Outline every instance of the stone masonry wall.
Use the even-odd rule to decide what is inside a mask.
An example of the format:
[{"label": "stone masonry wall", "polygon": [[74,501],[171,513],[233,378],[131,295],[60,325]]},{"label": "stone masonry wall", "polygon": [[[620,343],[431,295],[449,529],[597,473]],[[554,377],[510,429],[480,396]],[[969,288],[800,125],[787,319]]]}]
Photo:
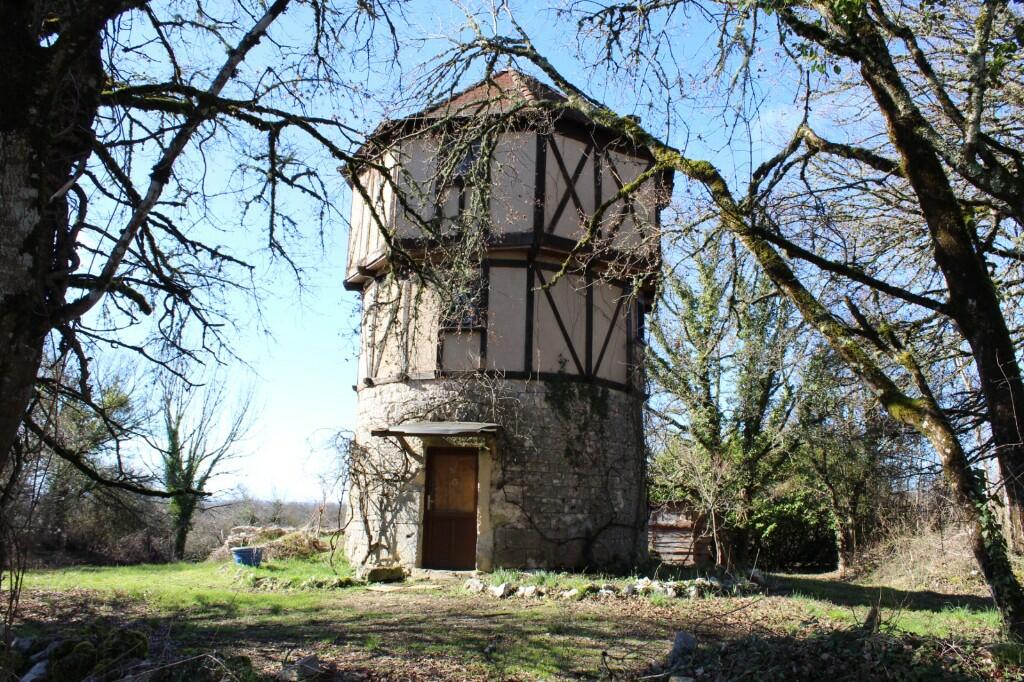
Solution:
[{"label": "stone masonry wall", "polygon": [[432,441],[424,445],[480,446],[490,463],[481,469],[477,567],[574,568],[625,568],[646,558],[645,452],[641,418],[641,396],[564,378],[546,382],[501,380],[474,375],[461,379],[413,381],[364,388],[360,391],[350,496],[352,518],[346,531],[348,556],[355,563],[391,561],[410,566],[418,565],[424,475],[423,446],[418,438],[407,439],[417,456],[409,456],[391,439],[371,437],[370,430],[410,421],[482,421],[499,423],[501,432],[492,450],[482,440]]}]

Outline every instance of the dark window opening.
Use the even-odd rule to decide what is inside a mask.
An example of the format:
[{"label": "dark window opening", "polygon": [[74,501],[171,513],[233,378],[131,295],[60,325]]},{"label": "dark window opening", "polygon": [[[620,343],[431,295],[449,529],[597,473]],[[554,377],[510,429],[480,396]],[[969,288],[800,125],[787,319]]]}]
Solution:
[{"label": "dark window opening", "polygon": [[452,175],[453,179],[460,179],[465,183],[466,178],[470,177],[474,167],[478,160],[480,155],[481,145],[479,140],[475,140],[470,143],[462,157],[456,165]]},{"label": "dark window opening", "polygon": [[466,331],[482,329],[486,324],[486,305],[483,293],[483,281],[478,275],[467,282],[452,293],[442,317],[441,326],[443,331]]},{"label": "dark window opening", "polygon": [[[477,166],[480,158],[481,144],[479,140],[474,140],[467,145],[463,154],[451,168],[451,173],[440,172],[435,191],[435,201],[438,215],[445,219],[454,220],[462,216],[466,210],[468,201],[467,192],[474,184],[476,174],[480,172]],[[449,206],[452,199],[456,199],[456,206]],[[451,213],[445,212],[447,207]]]}]

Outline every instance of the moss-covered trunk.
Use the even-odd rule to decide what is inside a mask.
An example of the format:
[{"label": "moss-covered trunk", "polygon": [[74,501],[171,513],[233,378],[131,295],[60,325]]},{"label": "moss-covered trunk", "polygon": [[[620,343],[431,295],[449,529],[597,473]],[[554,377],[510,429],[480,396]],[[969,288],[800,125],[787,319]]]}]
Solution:
[{"label": "moss-covered trunk", "polygon": [[184,559],[185,555],[187,539],[192,527],[197,501],[195,495],[182,495],[171,499],[169,506],[169,513],[171,518],[172,532],[172,558],[179,561]]},{"label": "moss-covered trunk", "polygon": [[931,237],[935,261],[947,284],[949,314],[970,347],[984,400],[995,453],[1006,492],[1013,538],[1024,538],[1024,440],[1020,414],[1024,416],[1024,384],[1013,341],[1000,305],[997,291],[984,258],[975,247],[977,240],[967,222],[938,153],[922,134],[928,124],[917,107],[901,106],[899,99],[911,101],[881,36],[874,30],[861,32],[866,57],[861,64],[861,72],[886,120],[890,140],[899,155],[903,172],[915,193]]},{"label": "moss-covered trunk", "polygon": [[990,587],[992,595],[1007,630],[1013,637],[1024,640],[1024,591],[1012,570],[1004,537],[990,505],[980,475],[971,469],[967,456],[947,419],[928,398],[911,399],[902,393],[874,361],[854,335],[802,286],[791,269],[773,248],[749,230],[738,216],[732,222],[736,233],[777,285],[796,305],[806,320],[821,332],[853,371],[869,386],[888,413],[899,421],[912,427],[927,438],[940,458],[947,483],[953,492],[955,501],[966,517],[971,536],[974,555]]}]

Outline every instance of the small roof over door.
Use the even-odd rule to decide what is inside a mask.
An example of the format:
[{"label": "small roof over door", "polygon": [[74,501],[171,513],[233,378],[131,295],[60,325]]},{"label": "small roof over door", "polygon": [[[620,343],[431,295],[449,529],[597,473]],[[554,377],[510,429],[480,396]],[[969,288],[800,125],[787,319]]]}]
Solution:
[{"label": "small roof over door", "polygon": [[438,422],[410,422],[372,430],[371,434],[378,437],[389,436],[412,436],[416,437],[437,436],[465,436],[488,435],[496,434],[498,430],[498,425],[493,423],[477,422],[436,421]]}]

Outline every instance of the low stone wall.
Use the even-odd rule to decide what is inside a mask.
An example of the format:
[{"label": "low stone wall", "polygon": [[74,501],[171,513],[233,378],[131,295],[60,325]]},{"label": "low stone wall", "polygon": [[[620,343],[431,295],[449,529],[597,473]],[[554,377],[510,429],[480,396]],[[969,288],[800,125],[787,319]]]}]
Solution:
[{"label": "low stone wall", "polygon": [[[540,382],[474,377],[462,380],[413,381],[361,388],[350,495],[352,518],[346,530],[348,555],[354,563],[396,562],[408,566],[418,565],[424,474],[424,447],[435,445],[472,446],[482,448],[477,567],[485,571],[497,567],[548,568],[618,568],[636,564],[646,557],[645,449],[641,421],[641,396],[569,379]],[[416,454],[405,453],[393,440],[371,437],[370,430],[410,421],[484,421],[497,423],[503,428],[492,447],[480,440],[408,439]]]}]

